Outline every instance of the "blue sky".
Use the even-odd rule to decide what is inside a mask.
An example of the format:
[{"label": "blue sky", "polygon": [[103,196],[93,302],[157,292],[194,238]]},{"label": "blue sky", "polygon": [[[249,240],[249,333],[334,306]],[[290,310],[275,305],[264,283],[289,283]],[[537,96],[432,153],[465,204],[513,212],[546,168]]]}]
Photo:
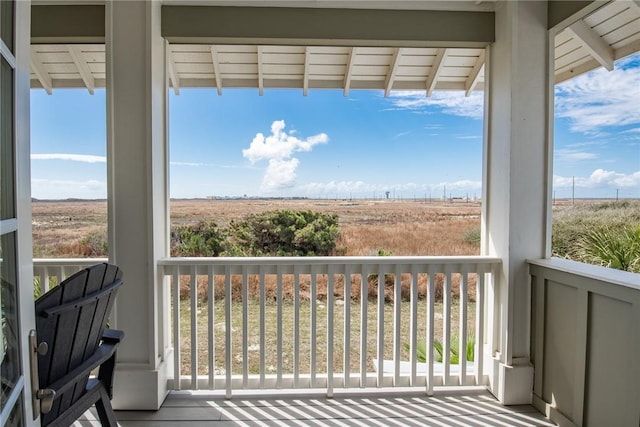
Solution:
[{"label": "blue sky", "polygon": [[[423,92],[397,92],[385,99],[382,91],[351,91],[347,98],[338,90],[310,90],[307,97],[299,90],[265,90],[263,97],[254,90],[225,89],[220,97],[214,89],[183,89],[177,97],[170,90],[170,194],[175,198],[226,196],[382,197],[386,190],[394,197],[408,198],[439,197],[443,195],[477,197],[481,196],[482,156],[482,93],[478,92],[467,98],[462,93],[436,92],[428,99]],[[577,197],[616,197],[640,197],[640,53],[617,62],[614,72],[599,69],[556,86],[556,107],[554,173],[554,190],[557,198],[570,197],[574,181]],[[97,90],[93,96],[85,90],[56,89],[51,96],[40,90],[31,91],[32,196],[39,199],[106,198],[106,155],[105,90]]]}]

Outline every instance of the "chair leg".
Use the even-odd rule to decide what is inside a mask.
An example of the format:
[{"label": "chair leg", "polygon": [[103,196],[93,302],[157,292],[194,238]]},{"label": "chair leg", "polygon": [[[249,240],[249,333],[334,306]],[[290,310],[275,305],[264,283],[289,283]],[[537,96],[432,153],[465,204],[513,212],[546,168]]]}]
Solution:
[{"label": "chair leg", "polygon": [[109,397],[105,389],[101,387],[100,394],[100,398],[96,401],[95,405],[102,427],[116,427],[118,426],[115,414],[112,408]]}]

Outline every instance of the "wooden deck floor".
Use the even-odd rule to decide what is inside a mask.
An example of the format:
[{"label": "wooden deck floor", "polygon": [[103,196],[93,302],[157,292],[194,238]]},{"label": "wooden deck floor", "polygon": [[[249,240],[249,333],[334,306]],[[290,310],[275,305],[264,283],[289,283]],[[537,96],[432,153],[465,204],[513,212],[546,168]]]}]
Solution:
[{"label": "wooden deck floor", "polygon": [[[221,396],[182,393],[171,393],[159,411],[117,411],[118,424],[123,427],[133,427],[170,426],[174,427],[223,426],[287,426],[302,425],[325,426],[479,426],[513,426],[517,427],[534,426],[555,426],[531,406],[527,405],[506,407],[499,404],[487,391],[474,391],[469,393],[428,396],[416,394],[401,394],[338,395],[330,399],[321,396],[269,397],[235,396],[228,400]],[[75,426],[99,426],[93,412],[88,412]]]}]

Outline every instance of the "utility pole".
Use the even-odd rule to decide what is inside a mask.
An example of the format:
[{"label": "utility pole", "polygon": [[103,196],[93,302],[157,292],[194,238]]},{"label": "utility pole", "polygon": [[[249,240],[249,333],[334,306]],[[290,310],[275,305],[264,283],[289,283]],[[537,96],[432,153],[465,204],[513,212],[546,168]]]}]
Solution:
[{"label": "utility pole", "polygon": [[616,189],[616,201],[620,200],[619,199],[619,189]]},{"label": "utility pole", "polygon": [[575,176],[573,176],[572,179],[572,205],[576,204],[575,203]]}]

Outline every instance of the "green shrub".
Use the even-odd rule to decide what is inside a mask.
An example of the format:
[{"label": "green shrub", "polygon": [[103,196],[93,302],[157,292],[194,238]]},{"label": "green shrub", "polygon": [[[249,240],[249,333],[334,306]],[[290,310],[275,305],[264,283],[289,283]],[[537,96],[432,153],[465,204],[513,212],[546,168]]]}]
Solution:
[{"label": "green shrub", "polygon": [[235,251],[240,251],[257,256],[297,256],[332,255],[335,249],[338,236],[337,215],[306,211],[277,210],[257,214],[253,214],[238,222],[232,222],[229,229],[231,247]]},{"label": "green shrub", "polygon": [[481,241],[481,229],[479,228],[475,228],[470,230],[469,230],[464,234],[463,239],[466,243],[472,244],[475,245],[479,245]]},{"label": "green shrub", "polygon": [[[453,336],[450,346],[450,364],[459,364],[459,340],[457,336]],[[426,363],[427,358],[426,341],[418,341],[416,348],[416,352],[417,362]],[[474,361],[475,351],[475,339],[473,336],[469,336],[466,345],[466,360],[472,362]],[[443,362],[443,345],[438,339],[434,339],[434,362]],[[410,345],[406,342],[403,347],[408,351],[410,351]]]},{"label": "green shrub", "polygon": [[213,221],[202,221],[194,225],[187,225],[174,227],[171,232],[171,256],[180,256],[184,257],[191,256],[198,256],[213,257],[220,256],[225,249],[226,235]]},{"label": "green shrub", "polygon": [[579,241],[575,253],[575,257],[583,262],[587,262],[621,270],[640,272],[640,225],[625,225],[620,227],[603,227],[599,229],[590,230],[583,235]]}]

